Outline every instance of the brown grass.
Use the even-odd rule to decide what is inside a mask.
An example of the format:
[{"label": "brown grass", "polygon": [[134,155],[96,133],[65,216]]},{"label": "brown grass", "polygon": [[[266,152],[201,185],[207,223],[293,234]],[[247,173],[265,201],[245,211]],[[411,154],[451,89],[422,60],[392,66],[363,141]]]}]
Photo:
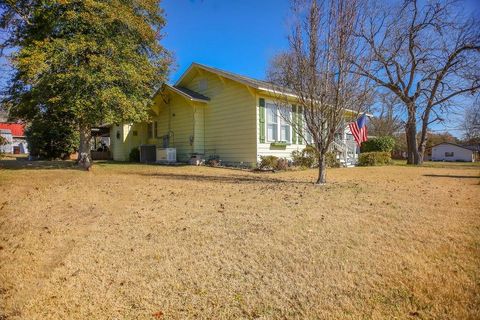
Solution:
[{"label": "brown grass", "polygon": [[314,319],[318,318],[355,319],[415,318],[422,319],[480,319],[480,190],[477,167],[395,167],[333,169],[328,172],[330,183],[327,187],[313,187],[316,171],[259,174],[233,170],[198,167],[172,167],[108,164],[97,165],[92,172],[81,172],[54,164],[47,169],[35,168],[0,169],[0,319]]}]

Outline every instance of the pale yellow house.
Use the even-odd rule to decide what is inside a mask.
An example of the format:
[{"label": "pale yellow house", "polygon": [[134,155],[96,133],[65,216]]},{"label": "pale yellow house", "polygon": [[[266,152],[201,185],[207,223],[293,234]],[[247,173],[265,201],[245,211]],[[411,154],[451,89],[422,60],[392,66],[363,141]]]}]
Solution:
[{"label": "pale yellow house", "polygon": [[[111,151],[114,160],[127,161],[131,150],[142,145],[154,145],[158,148],[175,148],[177,161],[186,162],[193,157],[207,159],[216,157],[226,164],[255,165],[261,155],[274,155],[280,157],[291,158],[291,151],[304,149],[306,144],[280,114],[276,105],[273,101],[274,93],[269,83],[199,64],[194,62],[174,85],[164,85],[157,93],[154,98],[155,103],[152,109],[151,123],[126,124],[111,127]],[[295,116],[297,110],[293,109],[290,116]]]}]

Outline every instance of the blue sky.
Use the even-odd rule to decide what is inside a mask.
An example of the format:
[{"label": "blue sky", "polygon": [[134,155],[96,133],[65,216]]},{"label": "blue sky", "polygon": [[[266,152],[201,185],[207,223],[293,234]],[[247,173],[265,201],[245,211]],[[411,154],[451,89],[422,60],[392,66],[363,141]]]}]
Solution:
[{"label": "blue sky", "polygon": [[162,5],[165,11],[167,22],[163,44],[166,48],[174,52],[178,68],[171,74],[170,81],[174,82],[193,61],[260,79],[264,78],[267,65],[273,55],[287,46],[286,33],[287,35],[286,21],[289,10],[289,1],[275,0],[163,0]]},{"label": "blue sky", "polygon": [[[170,82],[175,82],[192,62],[197,62],[255,78],[263,79],[270,60],[275,54],[287,47],[287,21],[290,10],[290,0],[163,0],[161,5],[165,12],[167,24],[164,30],[165,37],[161,42],[166,48],[174,53],[176,67],[170,76]],[[465,11],[480,10],[480,0],[463,0],[462,4]],[[5,72],[5,60],[0,59],[0,87],[4,86],[8,76]],[[440,130],[451,130],[459,125],[451,120],[449,126],[437,125],[433,126]]]},{"label": "blue sky", "polygon": [[[287,21],[290,10],[290,0],[163,0],[161,6],[165,10],[167,25],[164,30],[165,34],[162,44],[168,49],[174,52],[177,67],[170,76],[170,82],[174,82],[192,62],[197,62],[244,75],[259,79],[264,79],[269,60],[277,53],[287,47]],[[466,12],[474,10],[480,10],[480,0],[462,0],[463,8]]]},{"label": "blue sky", "polygon": [[[167,25],[164,30],[165,34],[162,44],[174,53],[177,68],[170,74],[170,82],[174,83],[193,61],[263,80],[270,60],[277,53],[287,47],[287,21],[290,10],[290,0],[163,0],[162,5],[165,11],[167,21]],[[461,136],[462,132],[458,128],[463,115],[461,110],[458,115],[450,114],[445,124],[431,124],[431,129],[437,131],[443,131],[447,130],[456,136]],[[466,12],[474,10],[478,12],[480,8],[480,0],[463,0],[462,5]],[[468,104],[472,102],[463,100]]]}]

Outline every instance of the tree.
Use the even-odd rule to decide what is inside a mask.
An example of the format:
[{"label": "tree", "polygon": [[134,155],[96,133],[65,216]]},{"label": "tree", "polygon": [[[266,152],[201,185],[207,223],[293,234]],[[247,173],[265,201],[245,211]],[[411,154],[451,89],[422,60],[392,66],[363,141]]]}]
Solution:
[{"label": "tree", "polygon": [[[407,115],[405,131],[407,140],[408,164],[422,164],[423,156],[427,143],[429,125],[435,122],[444,120],[442,114],[455,104],[455,98],[465,94],[474,93],[480,86],[479,66],[480,36],[478,21],[471,17],[466,17],[460,13],[459,2],[448,0],[429,1],[419,5],[416,0],[407,0],[396,6],[372,2],[365,10],[365,17],[361,19],[362,24],[355,35],[362,46],[356,55],[352,57],[352,61],[357,67],[356,72],[374,81],[379,87],[396,95],[400,100]],[[421,129],[418,144],[417,141],[417,120],[419,120]]]},{"label": "tree", "polygon": [[470,144],[480,144],[480,98],[477,97],[476,101],[466,110],[463,123],[464,139],[465,143]]},{"label": "tree", "polygon": [[[289,37],[289,51],[280,54],[273,61],[269,74],[276,96],[277,104],[283,109],[282,116],[285,120],[290,122],[295,132],[305,141],[309,142],[307,135],[311,136],[313,140],[312,146],[317,150],[319,168],[318,177],[316,183],[320,185],[326,183],[326,154],[330,149],[336,133],[344,129],[346,109],[356,109],[366,101],[365,81],[361,81],[360,77],[351,72],[353,65],[348,58],[354,51],[353,32],[357,15],[357,2],[352,0],[323,1],[313,0],[293,1],[293,15],[296,20],[293,24],[292,33]],[[291,103],[295,105],[297,111],[292,119],[288,114]]]},{"label": "tree", "polygon": [[50,109],[52,113],[65,112],[73,115],[75,124],[79,133],[79,163],[86,168],[90,165],[90,152],[91,128],[100,124],[143,121],[147,118],[153,92],[164,80],[171,60],[169,54],[159,43],[162,36],[161,30],[165,23],[162,10],[159,5],[160,0],[108,1],[54,0],[50,1],[34,0],[1,0],[0,5],[0,24],[10,34],[1,46],[19,48],[11,59],[15,72],[4,102],[11,105],[10,116],[31,121],[40,113]]},{"label": "tree", "polygon": [[79,139],[75,124],[74,117],[70,114],[63,112],[52,113],[49,109],[47,112],[38,114],[27,128],[25,133],[30,155],[44,159],[56,159],[58,158],[65,159],[78,149]]},{"label": "tree", "polygon": [[370,118],[368,130],[369,135],[382,137],[385,136],[393,136],[397,134],[403,128],[403,124],[398,110],[400,106],[400,101],[397,96],[387,92],[379,95],[378,107],[376,108],[377,113],[375,117]]},{"label": "tree", "polygon": [[[7,139],[2,136],[0,136],[0,147],[7,144],[8,143]],[[3,156],[3,149],[0,149],[0,160]]]},{"label": "tree", "polygon": [[428,133],[427,148],[429,148],[435,145],[446,142],[449,143],[459,143],[458,139],[448,132],[438,133],[434,133],[430,132]]}]

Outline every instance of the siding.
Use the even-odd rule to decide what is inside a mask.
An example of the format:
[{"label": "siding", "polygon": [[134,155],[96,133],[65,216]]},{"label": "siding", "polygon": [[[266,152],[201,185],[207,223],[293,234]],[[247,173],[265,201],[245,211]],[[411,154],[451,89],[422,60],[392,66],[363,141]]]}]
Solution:
[{"label": "siding", "polygon": [[[146,143],[146,124],[142,123],[132,124],[113,125],[110,130],[110,142],[111,140],[110,149],[112,156],[113,160],[120,161],[128,161],[130,152],[133,148],[137,147],[142,144]],[[117,132],[121,133],[118,139],[117,137]],[[134,135],[134,131],[136,131],[137,135]]]},{"label": "siding", "polygon": [[221,160],[226,163],[238,163],[242,162],[252,164],[256,162],[256,130],[257,124],[255,109],[255,98],[245,86],[206,71],[199,72],[195,70],[195,75],[184,81],[181,85],[207,96],[211,99],[208,104],[204,107],[205,137],[205,151],[206,157],[213,155],[218,155]]},{"label": "siding", "polygon": [[[432,148],[432,161],[463,161],[472,162],[473,156],[472,158],[473,151],[453,145],[449,144],[440,144]],[[447,152],[453,152],[455,156],[451,157],[446,157],[445,154]]]},{"label": "siding", "polygon": [[184,98],[176,94],[169,94],[169,105],[160,100],[156,100],[156,105],[160,113],[151,120],[158,121],[158,138],[148,139],[149,143],[155,144],[159,147],[163,145],[163,140],[162,136],[170,134],[170,147],[173,147],[177,149],[177,161],[187,161],[195,150],[195,141],[193,146],[190,143],[190,137],[194,137],[194,141],[198,140],[196,133],[200,134],[203,129],[198,127],[194,120],[195,116],[194,112],[195,108]]}]

